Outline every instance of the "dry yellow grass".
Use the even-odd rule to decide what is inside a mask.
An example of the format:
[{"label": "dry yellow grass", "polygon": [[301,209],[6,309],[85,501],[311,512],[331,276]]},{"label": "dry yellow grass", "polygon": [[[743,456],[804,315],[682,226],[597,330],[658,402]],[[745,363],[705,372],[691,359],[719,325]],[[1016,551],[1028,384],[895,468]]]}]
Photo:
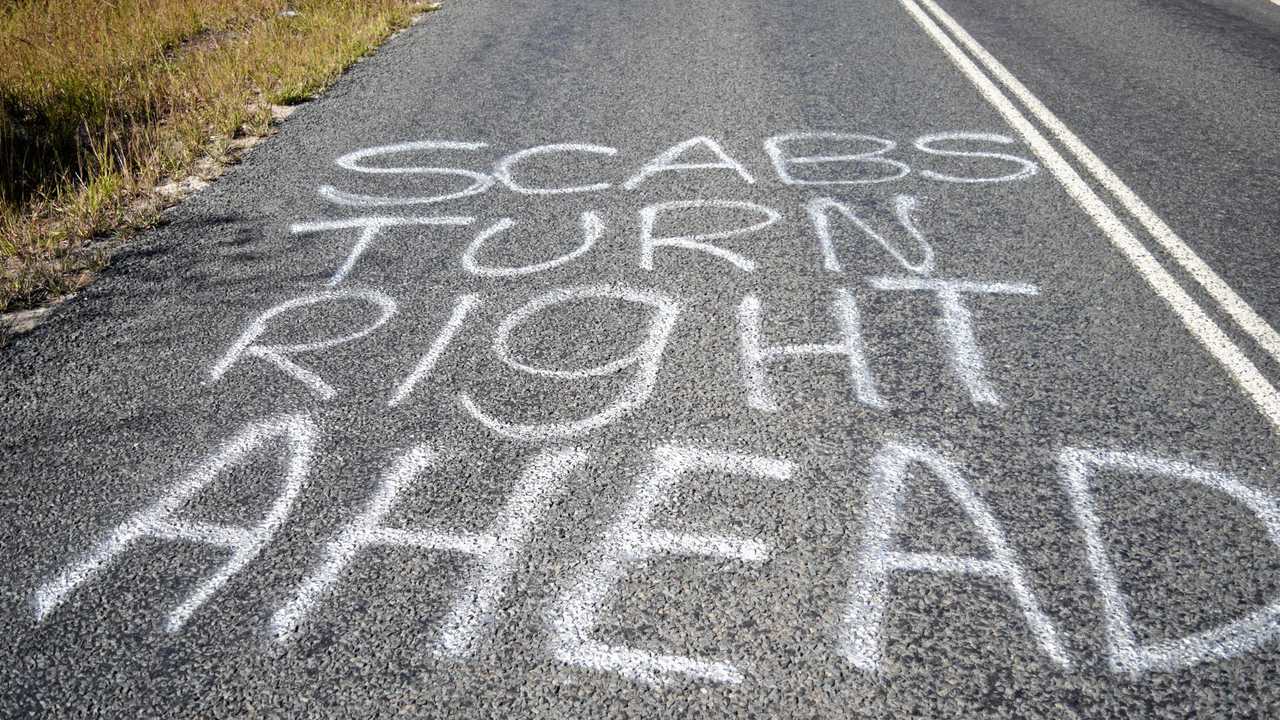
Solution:
[{"label": "dry yellow grass", "polygon": [[432,4],[411,0],[18,0],[0,4],[0,44],[6,54],[0,65],[0,312],[36,305],[79,287],[105,262],[107,244],[94,239],[128,232],[152,220],[159,206],[150,191],[163,177],[185,177],[202,157],[225,160],[232,137],[265,133],[271,121],[270,104],[296,104],[331,83],[342,70]]}]

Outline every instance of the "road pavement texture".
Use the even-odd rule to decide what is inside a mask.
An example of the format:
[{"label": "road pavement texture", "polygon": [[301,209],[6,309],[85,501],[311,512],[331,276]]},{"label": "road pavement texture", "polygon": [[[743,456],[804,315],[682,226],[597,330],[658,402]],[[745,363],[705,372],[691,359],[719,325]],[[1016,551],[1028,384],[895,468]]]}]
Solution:
[{"label": "road pavement texture", "polygon": [[1280,17],[1265,3],[1116,0],[1069,2],[954,0],[501,3],[459,0],[391,41],[214,185],[178,208],[41,328],[1,349],[0,711],[6,716],[837,717],[1274,717],[1280,710],[1280,481],[1273,477],[1280,421],[1275,185]]}]

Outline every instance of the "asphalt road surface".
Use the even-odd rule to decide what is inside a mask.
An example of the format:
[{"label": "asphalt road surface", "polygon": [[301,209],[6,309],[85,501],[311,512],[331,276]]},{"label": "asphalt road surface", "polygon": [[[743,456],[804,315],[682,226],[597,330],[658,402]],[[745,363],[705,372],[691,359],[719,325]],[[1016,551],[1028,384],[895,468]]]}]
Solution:
[{"label": "asphalt road surface", "polygon": [[457,0],[391,41],[211,187],[180,206],[43,326],[0,349],[0,715],[77,717],[1276,717],[1280,712],[1280,391],[1280,210],[1280,7],[1263,0],[937,0],[505,3]]}]

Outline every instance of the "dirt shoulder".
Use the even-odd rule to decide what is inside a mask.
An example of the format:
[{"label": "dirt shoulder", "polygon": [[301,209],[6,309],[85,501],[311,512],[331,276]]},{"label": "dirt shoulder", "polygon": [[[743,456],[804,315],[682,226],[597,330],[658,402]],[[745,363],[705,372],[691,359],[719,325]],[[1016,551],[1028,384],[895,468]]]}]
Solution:
[{"label": "dirt shoulder", "polygon": [[438,4],[416,0],[209,0],[121,0],[110,4],[89,0],[23,0],[0,9],[0,45],[12,50],[0,69],[0,318],[0,335],[22,331],[40,318],[40,309],[85,285],[108,263],[113,250],[139,230],[156,223],[162,210],[207,184],[287,116],[292,106],[317,95],[357,60]]}]

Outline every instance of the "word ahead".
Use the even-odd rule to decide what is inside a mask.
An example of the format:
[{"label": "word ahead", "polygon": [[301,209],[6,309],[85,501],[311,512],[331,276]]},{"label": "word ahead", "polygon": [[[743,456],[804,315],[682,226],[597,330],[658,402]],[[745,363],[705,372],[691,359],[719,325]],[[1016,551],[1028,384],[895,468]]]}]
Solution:
[{"label": "word ahead", "polygon": [[[861,537],[841,621],[833,633],[836,651],[860,671],[878,671],[883,653],[882,627],[893,574],[910,572],[981,578],[1003,588],[1015,604],[1030,635],[1050,662],[1065,669],[1073,663],[997,518],[956,464],[937,452],[915,443],[896,441],[883,444],[870,460]],[[319,432],[310,416],[299,412],[250,423],[153,504],[134,514],[82,559],[65,568],[35,593],[36,618],[43,621],[74,591],[128,551],[154,547],[143,539],[203,543],[229,552],[232,556],[167,614],[167,630],[176,632],[237,573],[243,572],[283,526],[310,476]],[[632,569],[659,556],[704,557],[754,564],[768,562],[772,548],[765,539],[668,530],[655,521],[690,476],[751,476],[774,482],[788,482],[800,471],[790,461],[699,446],[669,443],[654,450],[651,465],[589,554],[590,566],[570,581],[548,618],[548,651],[565,663],[656,684],[687,678],[727,683],[741,682],[744,673],[732,659],[680,656],[645,651],[600,640],[595,631],[611,595]],[[521,555],[535,529],[590,455],[574,447],[534,451],[492,524],[480,533],[439,527],[394,527],[385,521],[401,497],[438,463],[438,454],[428,445],[417,445],[396,457],[364,506],[318,552],[321,559],[269,621],[275,641],[287,644],[352,566],[369,559],[371,549],[391,547],[425,553],[446,552],[468,557],[471,567],[433,641],[439,654],[463,658],[473,655],[486,636]],[[1084,538],[1093,579],[1102,601],[1110,668],[1124,674],[1177,669],[1246,652],[1280,633],[1280,599],[1245,617],[1193,635],[1146,644],[1138,642],[1129,619],[1130,598],[1123,593],[1101,532],[1090,485],[1108,472],[1191,482],[1227,495],[1259,519],[1273,544],[1280,545],[1280,503],[1225,474],[1143,454],[1066,448],[1059,455],[1059,479]],[[986,558],[904,551],[899,536],[909,477],[931,477],[959,504],[987,552]],[[283,451],[281,489],[254,526],[221,525],[185,517],[182,510],[220,474],[254,456],[273,457]]]}]

